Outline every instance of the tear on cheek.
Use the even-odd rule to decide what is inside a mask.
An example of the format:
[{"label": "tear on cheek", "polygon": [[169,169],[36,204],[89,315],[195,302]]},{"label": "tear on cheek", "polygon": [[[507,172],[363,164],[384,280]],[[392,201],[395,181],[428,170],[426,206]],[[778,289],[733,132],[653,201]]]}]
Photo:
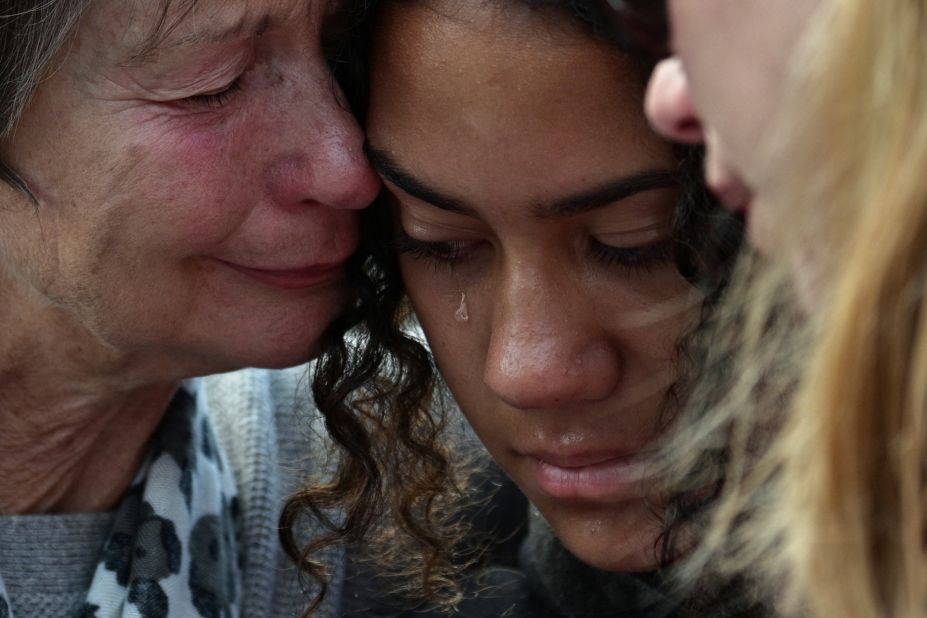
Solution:
[{"label": "tear on cheek", "polygon": [[469,321],[469,309],[465,292],[460,292],[460,302],[454,315],[455,321],[463,323]]}]

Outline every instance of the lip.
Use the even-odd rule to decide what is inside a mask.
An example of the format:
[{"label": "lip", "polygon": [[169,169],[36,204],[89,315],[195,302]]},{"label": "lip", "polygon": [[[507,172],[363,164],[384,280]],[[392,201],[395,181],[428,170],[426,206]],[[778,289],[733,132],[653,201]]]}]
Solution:
[{"label": "lip", "polygon": [[342,279],[344,275],[346,261],[312,265],[294,268],[276,268],[272,269],[251,267],[219,259],[223,264],[268,286],[283,289],[304,289],[326,285]]},{"label": "lip", "polygon": [[543,454],[530,455],[534,460],[534,472],[535,480],[540,489],[555,499],[592,500],[614,499],[635,494],[640,491],[640,485],[648,476],[647,466],[638,455],[614,452],[612,453],[585,453],[566,456],[555,456]]}]

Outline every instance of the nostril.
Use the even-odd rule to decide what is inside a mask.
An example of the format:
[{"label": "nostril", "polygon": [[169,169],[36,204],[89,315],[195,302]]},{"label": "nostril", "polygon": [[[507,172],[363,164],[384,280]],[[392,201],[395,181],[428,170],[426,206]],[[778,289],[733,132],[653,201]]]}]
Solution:
[{"label": "nostril", "polygon": [[704,142],[704,134],[702,125],[696,117],[690,116],[689,117],[681,118],[676,121],[672,132],[667,135],[674,141],[686,144],[700,144]]},{"label": "nostril", "polygon": [[695,118],[685,118],[678,122],[676,130],[678,133],[687,135],[692,134],[701,133],[701,125]]}]

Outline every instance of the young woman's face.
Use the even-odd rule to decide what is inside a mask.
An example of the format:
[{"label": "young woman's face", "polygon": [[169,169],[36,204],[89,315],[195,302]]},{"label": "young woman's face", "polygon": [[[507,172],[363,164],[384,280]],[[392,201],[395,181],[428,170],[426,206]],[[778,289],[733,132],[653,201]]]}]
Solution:
[{"label": "young woman's face", "polygon": [[368,130],[373,162],[392,196],[404,282],[441,370],[457,401],[492,455],[540,510],[569,549],[583,561],[608,570],[652,569],[658,525],[637,454],[658,435],[668,388],[674,381],[674,353],[680,337],[693,323],[700,297],[675,270],[671,256],[671,232],[677,195],[673,150],[650,131],[640,109],[644,88],[632,67],[608,46],[509,7],[496,14],[484,5],[473,15],[439,13],[420,4],[394,2],[384,10],[375,51]]}]

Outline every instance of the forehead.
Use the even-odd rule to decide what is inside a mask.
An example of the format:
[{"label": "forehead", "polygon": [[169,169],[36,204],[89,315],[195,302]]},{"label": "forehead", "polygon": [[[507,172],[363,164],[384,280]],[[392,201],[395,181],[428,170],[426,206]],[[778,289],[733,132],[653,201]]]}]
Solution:
[{"label": "forehead", "polygon": [[[425,121],[462,124],[474,128],[482,121],[496,121],[498,131],[516,130],[533,121],[546,132],[556,131],[569,117],[580,116],[611,121],[596,129],[599,133],[617,125],[644,125],[642,102],[645,84],[635,65],[611,46],[577,30],[545,31],[545,19],[507,19],[507,12],[486,8],[480,18],[475,10],[466,20],[435,11],[418,3],[390,2],[379,24],[373,59],[373,100],[377,121],[388,115],[398,121],[419,124]],[[403,106],[416,104],[415,114]]]},{"label": "forehead", "polygon": [[437,166],[442,154],[453,153],[456,163],[475,173],[501,177],[520,162],[528,160],[557,174],[575,174],[575,167],[593,162],[606,166],[650,152],[664,153],[664,144],[650,132],[642,112],[643,80],[631,63],[608,45],[577,31],[544,34],[544,20],[507,20],[505,11],[465,20],[449,17],[415,3],[392,2],[382,19],[373,58],[371,111],[368,124],[372,143],[378,148],[399,148],[398,156],[414,170]]},{"label": "forehead", "polygon": [[162,52],[199,45],[257,32],[275,22],[283,23],[295,18],[310,19],[313,8],[327,4],[329,0],[102,0],[92,3],[80,24],[80,40],[87,42],[96,42],[98,48],[109,56],[127,63],[147,61]]},{"label": "forehead", "polygon": [[[379,22],[372,61],[374,89],[405,99],[429,99],[436,107],[463,109],[479,107],[489,99],[499,99],[489,107],[501,112],[502,106],[525,109],[524,117],[538,117],[546,106],[580,108],[590,111],[608,111],[609,116],[622,115],[622,109],[641,120],[644,80],[633,63],[608,44],[593,38],[579,29],[563,29],[560,24],[564,18],[523,17],[494,7],[494,3],[474,3],[484,8],[468,10],[465,15],[440,12],[423,3],[389,2]],[[539,92],[555,94],[524,107]],[[450,117],[442,109],[440,117]]]}]

